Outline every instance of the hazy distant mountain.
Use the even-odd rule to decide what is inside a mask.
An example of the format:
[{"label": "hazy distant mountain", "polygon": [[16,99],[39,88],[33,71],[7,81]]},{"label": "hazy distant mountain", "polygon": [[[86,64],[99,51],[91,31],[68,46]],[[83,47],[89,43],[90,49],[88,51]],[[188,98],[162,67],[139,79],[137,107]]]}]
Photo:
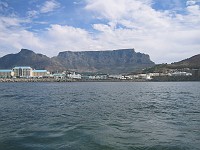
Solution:
[{"label": "hazy distant mountain", "polygon": [[59,62],[64,66],[66,66],[69,70],[73,70],[79,72],[91,72],[112,73],[120,73],[131,72],[142,68],[149,67],[154,65],[154,62],[151,61],[148,55],[140,53],[136,53],[133,49],[120,49],[122,50],[104,51],[92,51],[72,52],[70,51],[60,52],[58,56],[53,58],[52,59]]},{"label": "hazy distant mountain", "polygon": [[36,69],[47,69],[51,71],[62,70],[70,70],[80,72],[90,72],[113,73],[122,73],[131,72],[147,67],[153,66],[155,64],[150,59],[148,55],[140,53],[136,53],[133,49],[127,49],[108,51],[92,51],[74,52],[68,51],[60,52],[58,56],[51,58],[41,54],[37,54],[32,51],[26,49],[22,49],[19,53],[15,54],[10,54],[0,58],[0,69],[9,69],[15,66],[30,66]]},{"label": "hazy distant mountain", "polygon": [[44,55],[40,54],[37,54],[30,50],[24,49],[22,49],[19,53],[15,54],[9,54],[1,58],[0,59],[0,68],[3,69],[10,69],[16,66],[30,66],[35,69],[44,69],[53,70],[57,68],[58,70],[60,69],[64,69],[60,63],[52,60],[48,57]]}]

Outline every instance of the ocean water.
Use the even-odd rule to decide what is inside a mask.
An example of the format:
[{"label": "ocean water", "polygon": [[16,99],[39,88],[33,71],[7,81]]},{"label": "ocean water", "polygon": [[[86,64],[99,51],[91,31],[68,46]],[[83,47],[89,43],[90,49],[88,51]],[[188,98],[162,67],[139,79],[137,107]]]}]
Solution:
[{"label": "ocean water", "polygon": [[89,82],[74,82],[70,83],[0,83],[0,150],[200,150],[200,82],[159,82],[155,83],[151,82]]}]

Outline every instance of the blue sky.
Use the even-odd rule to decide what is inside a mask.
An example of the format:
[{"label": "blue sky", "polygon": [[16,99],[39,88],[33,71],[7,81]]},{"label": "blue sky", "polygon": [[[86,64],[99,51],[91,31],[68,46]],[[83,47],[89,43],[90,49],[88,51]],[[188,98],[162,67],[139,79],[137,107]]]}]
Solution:
[{"label": "blue sky", "polygon": [[0,0],[0,57],[9,53],[15,53],[19,52],[21,48],[31,49],[37,53],[42,53],[48,56],[56,56],[61,51],[71,50],[72,51],[95,50],[109,50],[127,48],[134,48],[136,51],[149,54],[152,60],[157,63],[169,63],[181,60],[200,53],[200,0],[47,0]]}]

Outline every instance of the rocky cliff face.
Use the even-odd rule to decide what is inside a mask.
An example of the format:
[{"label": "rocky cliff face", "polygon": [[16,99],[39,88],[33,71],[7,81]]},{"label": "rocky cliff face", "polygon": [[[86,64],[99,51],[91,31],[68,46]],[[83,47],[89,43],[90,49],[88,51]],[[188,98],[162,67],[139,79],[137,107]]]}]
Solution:
[{"label": "rocky cliff face", "polygon": [[32,51],[26,49],[22,49],[19,53],[15,54],[10,54],[0,58],[0,69],[10,69],[16,66],[30,66],[36,69],[47,69],[51,71],[64,70],[68,70],[80,72],[90,72],[113,73],[125,73],[130,72],[147,67],[153,66],[154,64],[150,59],[148,55],[140,53],[136,53],[133,49],[127,49],[108,51],[92,51],[74,52],[68,51],[60,52],[58,56],[51,58],[41,54],[37,54]]},{"label": "rocky cliff face", "polygon": [[148,55],[140,53],[136,53],[133,49],[121,49],[123,50],[103,51],[93,51],[73,52],[70,51],[60,52],[58,56],[53,58],[53,60],[60,62],[63,66],[66,66],[69,70],[73,70],[79,72],[92,72],[113,73],[122,73],[135,71],[135,70],[151,66],[155,65],[154,64],[150,59]]}]

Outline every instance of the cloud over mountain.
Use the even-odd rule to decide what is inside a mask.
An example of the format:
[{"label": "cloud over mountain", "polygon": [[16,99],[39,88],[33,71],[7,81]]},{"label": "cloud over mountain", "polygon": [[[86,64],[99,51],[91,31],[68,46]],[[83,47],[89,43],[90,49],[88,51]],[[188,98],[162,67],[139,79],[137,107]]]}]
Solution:
[{"label": "cloud over mountain", "polygon": [[[172,62],[176,60],[180,60],[198,53],[200,48],[200,28],[200,4],[199,0],[173,0],[161,2],[161,0],[146,0],[142,1],[138,0],[100,0],[70,1],[53,0],[44,2],[40,1],[32,1],[24,3],[4,0],[0,3],[0,56],[4,55],[8,53],[15,52],[19,49],[23,48],[34,49],[49,56],[57,55],[58,51],[69,50],[94,50],[117,49],[134,47],[142,52],[150,54],[156,63],[165,62]],[[20,4],[24,9],[19,8]]]}]

